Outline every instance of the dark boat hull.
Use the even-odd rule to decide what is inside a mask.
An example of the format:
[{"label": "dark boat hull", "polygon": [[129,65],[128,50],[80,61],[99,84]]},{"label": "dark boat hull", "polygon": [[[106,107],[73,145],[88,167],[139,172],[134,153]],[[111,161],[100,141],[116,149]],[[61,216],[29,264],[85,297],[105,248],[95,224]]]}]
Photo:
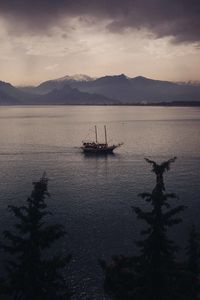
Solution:
[{"label": "dark boat hull", "polygon": [[112,154],[114,149],[115,149],[115,147],[111,147],[99,149],[98,148],[94,149],[96,148],[88,148],[90,147],[86,148],[82,147],[82,149],[84,153],[95,154]]},{"label": "dark boat hull", "polygon": [[107,137],[106,126],[104,126],[105,134],[105,143],[99,143],[97,139],[97,129],[95,125],[95,137],[96,137],[95,141],[82,141],[82,145],[81,149],[82,149],[84,153],[89,154],[112,154],[114,149],[119,147],[124,143],[120,143],[116,145],[115,144],[111,145],[108,145],[107,141]]}]

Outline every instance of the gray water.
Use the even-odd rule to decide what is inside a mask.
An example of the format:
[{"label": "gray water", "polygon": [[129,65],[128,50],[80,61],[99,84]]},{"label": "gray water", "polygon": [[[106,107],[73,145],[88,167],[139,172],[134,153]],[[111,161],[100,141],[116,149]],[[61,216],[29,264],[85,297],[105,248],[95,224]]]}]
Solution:
[{"label": "gray water", "polygon": [[[109,260],[111,255],[116,254],[130,255],[135,249],[134,242],[138,232],[140,224],[132,213],[131,206],[136,204],[145,205],[137,196],[141,191],[151,191],[154,184],[154,176],[150,171],[150,167],[144,160],[144,156],[160,161],[176,156],[179,158],[166,176],[166,187],[169,192],[176,192],[180,198],[177,202],[187,205],[188,209],[183,215],[183,224],[177,227],[173,233],[178,244],[185,241],[188,226],[193,222],[199,224],[200,204],[200,186],[199,182],[200,168],[200,134],[200,108],[148,107],[71,106],[33,107],[0,107],[0,205],[1,229],[8,227],[13,220],[7,209],[8,204],[22,205],[32,189],[31,182],[38,179],[45,169],[49,178],[49,191],[52,197],[47,200],[49,209],[54,213],[50,220],[62,222],[67,229],[68,233],[59,250],[63,252],[72,252],[73,260],[70,266],[69,274],[75,293],[74,299],[105,299],[102,288],[103,282],[103,274],[97,262],[97,258],[105,258]],[[94,139],[94,125],[98,125],[99,141],[104,140],[103,129],[103,124],[107,124],[109,142],[124,142],[123,146],[117,150],[115,155],[100,157],[83,155],[79,148],[83,139]]]}]

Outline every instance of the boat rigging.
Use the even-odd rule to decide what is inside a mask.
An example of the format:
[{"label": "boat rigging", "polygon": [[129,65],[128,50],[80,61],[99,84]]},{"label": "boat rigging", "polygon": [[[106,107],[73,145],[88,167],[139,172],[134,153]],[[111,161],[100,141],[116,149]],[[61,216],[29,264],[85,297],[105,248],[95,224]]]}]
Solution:
[{"label": "boat rigging", "polygon": [[124,144],[122,143],[115,144],[111,145],[108,145],[107,136],[107,130],[105,124],[104,127],[105,143],[98,143],[97,128],[95,124],[95,141],[89,142],[83,141],[82,144],[81,149],[82,149],[84,153],[88,153],[103,154],[109,154],[113,153],[114,149],[115,149]]}]

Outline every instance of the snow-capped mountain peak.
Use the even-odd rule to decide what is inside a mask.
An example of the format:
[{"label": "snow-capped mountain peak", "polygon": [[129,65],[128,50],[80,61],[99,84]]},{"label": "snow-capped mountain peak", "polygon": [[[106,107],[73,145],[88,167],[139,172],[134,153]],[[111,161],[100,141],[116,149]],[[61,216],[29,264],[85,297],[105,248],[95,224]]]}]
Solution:
[{"label": "snow-capped mountain peak", "polygon": [[82,81],[86,82],[88,81],[92,81],[96,78],[93,78],[87,75],[81,74],[76,74],[71,76],[67,75],[56,80],[61,81]]}]

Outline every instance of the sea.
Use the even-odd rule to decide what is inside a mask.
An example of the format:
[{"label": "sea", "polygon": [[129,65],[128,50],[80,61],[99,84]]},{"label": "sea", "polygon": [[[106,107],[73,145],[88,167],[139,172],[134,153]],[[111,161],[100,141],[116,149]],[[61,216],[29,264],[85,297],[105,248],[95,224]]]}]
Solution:
[{"label": "sea", "polygon": [[[159,163],[176,156],[177,160],[171,167],[170,171],[165,174],[166,192],[176,192],[178,199],[171,200],[172,207],[181,204],[188,207],[182,214],[183,223],[175,227],[169,233],[177,244],[181,247],[179,257],[184,256],[184,248],[187,241],[189,228],[193,223],[200,227],[200,108],[185,107],[93,106],[0,106],[0,227],[2,232],[5,228],[11,228],[15,220],[13,216],[8,210],[8,205],[23,205],[30,194],[32,189],[32,182],[37,181],[45,171],[49,180],[48,186],[50,197],[46,199],[48,209],[52,214],[47,221],[51,223],[62,223],[68,233],[55,250],[61,254],[72,253],[72,260],[65,272],[74,294],[73,299],[102,300],[107,298],[103,290],[104,273],[98,263],[98,259],[104,259],[110,263],[112,255],[132,255],[136,250],[135,242],[139,237],[141,222],[137,220],[132,210],[132,206],[140,206],[148,211],[149,205],[137,195],[142,192],[151,192],[155,184],[155,176],[151,171],[151,167],[143,158],[149,158]],[[91,155],[85,155],[80,148],[83,140],[95,140],[94,125],[98,130],[98,138],[99,142],[104,142],[104,124],[107,128],[108,140],[110,144],[123,142],[123,146],[117,149],[114,155],[101,156]]]}]

